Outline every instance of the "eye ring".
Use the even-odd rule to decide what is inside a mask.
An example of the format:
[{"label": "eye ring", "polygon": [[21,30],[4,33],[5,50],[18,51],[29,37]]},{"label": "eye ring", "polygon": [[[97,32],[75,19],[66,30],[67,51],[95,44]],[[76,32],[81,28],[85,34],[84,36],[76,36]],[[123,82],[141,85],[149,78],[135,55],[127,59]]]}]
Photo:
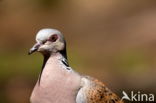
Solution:
[{"label": "eye ring", "polygon": [[57,34],[53,34],[48,40],[49,41],[54,42],[58,39],[58,35]]}]

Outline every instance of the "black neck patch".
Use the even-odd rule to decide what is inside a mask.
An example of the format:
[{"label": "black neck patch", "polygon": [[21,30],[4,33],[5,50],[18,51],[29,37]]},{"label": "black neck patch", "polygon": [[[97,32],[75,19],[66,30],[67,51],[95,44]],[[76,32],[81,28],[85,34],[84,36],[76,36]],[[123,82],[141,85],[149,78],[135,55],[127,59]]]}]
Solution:
[{"label": "black neck patch", "polygon": [[66,59],[62,59],[61,62],[65,65],[67,70],[71,70],[67,60]]},{"label": "black neck patch", "polygon": [[67,67],[69,67],[69,65],[66,59],[62,59],[64,60],[61,60],[63,64]]}]

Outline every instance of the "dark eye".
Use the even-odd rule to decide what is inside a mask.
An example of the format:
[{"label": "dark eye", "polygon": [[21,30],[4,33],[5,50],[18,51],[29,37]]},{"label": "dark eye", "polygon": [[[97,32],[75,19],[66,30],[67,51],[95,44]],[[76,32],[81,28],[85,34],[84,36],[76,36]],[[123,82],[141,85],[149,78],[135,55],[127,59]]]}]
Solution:
[{"label": "dark eye", "polygon": [[51,36],[48,41],[55,42],[58,38],[59,37],[55,34]]}]

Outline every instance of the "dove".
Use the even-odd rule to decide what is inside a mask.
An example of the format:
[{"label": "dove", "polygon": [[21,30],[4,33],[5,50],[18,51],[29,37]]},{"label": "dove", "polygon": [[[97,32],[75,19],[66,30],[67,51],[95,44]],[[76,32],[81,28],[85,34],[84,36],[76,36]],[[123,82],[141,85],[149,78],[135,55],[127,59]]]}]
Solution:
[{"label": "dove", "polygon": [[31,54],[35,52],[39,52],[44,56],[42,68],[38,79],[36,84],[31,95],[30,100],[31,103],[123,103],[123,101],[114,93],[102,82],[92,77],[83,75],[75,71],[69,66],[66,49],[66,43],[65,39],[63,35],[59,30],[55,29],[48,28],[40,29],[36,36],[36,44],[29,50],[29,54]]}]

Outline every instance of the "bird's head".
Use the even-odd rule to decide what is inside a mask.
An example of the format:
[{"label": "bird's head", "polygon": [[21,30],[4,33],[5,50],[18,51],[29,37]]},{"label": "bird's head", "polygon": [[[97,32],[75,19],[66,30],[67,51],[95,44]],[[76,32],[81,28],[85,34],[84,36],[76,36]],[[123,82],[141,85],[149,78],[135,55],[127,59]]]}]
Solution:
[{"label": "bird's head", "polygon": [[60,52],[65,50],[66,49],[65,45],[66,46],[64,37],[63,36],[60,31],[59,31],[55,29],[42,29],[37,33],[36,38],[36,44],[30,49],[29,54],[31,54],[37,51],[42,53],[44,55],[48,55],[46,54],[51,55],[49,54]]}]

